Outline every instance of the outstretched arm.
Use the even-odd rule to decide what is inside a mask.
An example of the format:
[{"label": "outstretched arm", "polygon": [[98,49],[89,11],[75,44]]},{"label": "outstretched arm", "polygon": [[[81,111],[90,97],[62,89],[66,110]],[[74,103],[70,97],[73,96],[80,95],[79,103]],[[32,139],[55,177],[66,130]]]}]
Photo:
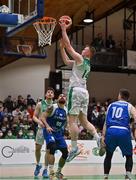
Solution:
[{"label": "outstretched arm", "polygon": [[43,112],[41,116],[41,120],[45,126],[47,131],[50,133],[54,130],[49,126],[49,125],[47,121],[47,119],[50,115],[53,109],[52,105],[51,107],[47,108],[48,109],[44,112]]},{"label": "outstretched arm", "polygon": [[60,50],[63,61],[65,65],[73,65],[73,63],[74,61],[69,59],[68,55],[66,54],[65,47],[65,46],[62,38],[60,41]]},{"label": "outstretched arm", "polygon": [[66,49],[71,56],[76,62],[78,64],[82,63],[83,58],[80,54],[76,52],[72,46],[71,47],[70,41],[67,34],[66,29],[66,24],[63,22],[61,23],[60,24],[62,31],[62,36],[65,46]]}]

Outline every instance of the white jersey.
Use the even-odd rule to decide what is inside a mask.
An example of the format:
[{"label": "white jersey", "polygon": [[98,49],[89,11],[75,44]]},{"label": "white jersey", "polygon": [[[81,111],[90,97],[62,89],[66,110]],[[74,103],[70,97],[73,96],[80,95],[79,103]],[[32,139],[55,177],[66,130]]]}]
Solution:
[{"label": "white jersey", "polygon": [[90,62],[91,61],[85,58],[83,58],[83,60],[81,64],[77,65],[75,61],[72,69],[72,74],[70,78],[70,82],[69,86],[70,88],[73,87],[80,87],[86,89],[86,83],[91,67]]}]

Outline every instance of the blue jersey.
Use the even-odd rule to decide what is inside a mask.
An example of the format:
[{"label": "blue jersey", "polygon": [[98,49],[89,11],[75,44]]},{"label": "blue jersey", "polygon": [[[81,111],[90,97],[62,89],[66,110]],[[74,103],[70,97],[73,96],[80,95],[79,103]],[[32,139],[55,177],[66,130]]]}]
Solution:
[{"label": "blue jersey", "polygon": [[53,106],[53,111],[50,117],[47,118],[47,122],[49,125],[54,131],[51,133],[55,134],[54,133],[59,135],[60,133],[60,135],[64,133],[64,129],[67,121],[67,112],[65,107],[64,109],[59,107],[57,106],[59,105],[55,104]]},{"label": "blue jersey", "polygon": [[118,101],[114,102],[108,107],[106,119],[106,124],[107,128],[112,127],[110,126],[115,126],[124,127],[129,129],[130,125],[129,127],[130,119],[130,108],[131,104],[127,102],[123,101]]}]

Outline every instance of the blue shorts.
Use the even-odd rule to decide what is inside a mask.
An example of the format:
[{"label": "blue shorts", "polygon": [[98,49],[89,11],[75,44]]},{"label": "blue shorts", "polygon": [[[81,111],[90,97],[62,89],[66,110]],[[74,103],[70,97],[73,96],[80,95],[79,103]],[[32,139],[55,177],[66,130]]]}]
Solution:
[{"label": "blue shorts", "polygon": [[113,153],[118,145],[122,152],[122,154],[123,156],[128,155],[132,155],[133,151],[131,138],[131,134],[129,130],[125,129],[113,128],[108,128],[106,132],[105,141],[107,150],[111,152],[112,153]]},{"label": "blue shorts", "polygon": [[67,145],[63,135],[62,135],[59,133],[54,133],[56,132],[50,133],[48,133],[44,127],[43,131],[43,135],[46,142],[46,146],[47,145],[52,142],[53,143],[55,143],[57,148],[57,149],[66,148],[67,148]]}]

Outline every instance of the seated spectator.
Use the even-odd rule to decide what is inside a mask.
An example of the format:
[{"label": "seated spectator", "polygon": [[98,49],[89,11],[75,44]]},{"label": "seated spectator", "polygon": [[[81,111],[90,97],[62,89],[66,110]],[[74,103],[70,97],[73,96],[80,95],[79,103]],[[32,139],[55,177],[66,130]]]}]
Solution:
[{"label": "seated spectator", "polygon": [[32,98],[30,94],[28,94],[27,97],[27,106],[30,105],[31,106],[36,105],[36,103],[33,98]]},{"label": "seated spectator", "polygon": [[4,138],[2,130],[0,130],[0,139],[3,139]]},{"label": "seated spectator", "polygon": [[14,104],[12,98],[12,96],[10,94],[4,101],[4,109],[6,107],[8,110],[8,112],[12,112],[14,108]]},{"label": "seated spectator", "polygon": [[28,134],[28,138],[31,139],[35,139],[34,131],[33,130],[29,130]]},{"label": "seated spectator", "polygon": [[113,39],[112,35],[109,35],[108,39],[106,41],[106,48],[111,49],[115,48],[115,41]]},{"label": "seated spectator", "polygon": [[3,108],[4,110],[3,103],[4,102],[0,101],[0,126],[3,121],[4,117],[4,113]]},{"label": "seated spectator", "polygon": [[33,118],[34,111],[35,109],[35,105],[34,107],[30,105],[28,105],[27,108],[27,112],[28,112],[31,119]]},{"label": "seated spectator", "polygon": [[1,130],[3,134],[3,136],[4,138],[7,133],[7,129],[6,126],[2,125]]},{"label": "seated spectator", "polygon": [[79,139],[82,140],[86,140],[87,138],[87,131],[88,130],[84,129],[79,133]]},{"label": "seated spectator", "polygon": [[19,129],[20,129],[19,124],[14,123],[11,125],[11,129],[12,131],[14,136],[17,136]]},{"label": "seated spectator", "polygon": [[25,99],[21,96],[23,95],[19,95],[17,101],[17,106],[20,107],[21,111],[22,110],[26,109],[27,104],[27,100],[26,102]]},{"label": "seated spectator", "polygon": [[7,135],[6,133],[5,139],[16,139],[16,136],[14,136],[11,130],[8,130]]},{"label": "seated spectator", "polygon": [[98,33],[96,38],[93,40],[92,45],[94,48],[95,46],[96,51],[102,51],[100,50],[104,49],[104,42],[102,37],[102,33]]},{"label": "seated spectator", "polygon": [[13,118],[14,117],[20,115],[18,114],[22,114],[22,112],[20,110],[20,106],[17,106],[15,110],[12,111]]},{"label": "seated spectator", "polygon": [[22,129],[21,128],[18,132],[17,137],[19,139],[28,139],[28,135],[26,133],[25,135]]},{"label": "seated spectator", "polygon": [[98,106],[95,106],[92,112],[92,123],[95,127],[97,124],[99,113],[97,107]]},{"label": "seated spectator", "polygon": [[3,111],[4,112],[4,116],[9,117],[11,117],[12,116],[12,112],[9,112],[7,108],[5,107]]},{"label": "seated spectator", "polygon": [[106,111],[105,107],[102,106],[99,113],[97,124],[96,126],[97,126],[99,132],[102,132],[103,126],[105,121]]}]

